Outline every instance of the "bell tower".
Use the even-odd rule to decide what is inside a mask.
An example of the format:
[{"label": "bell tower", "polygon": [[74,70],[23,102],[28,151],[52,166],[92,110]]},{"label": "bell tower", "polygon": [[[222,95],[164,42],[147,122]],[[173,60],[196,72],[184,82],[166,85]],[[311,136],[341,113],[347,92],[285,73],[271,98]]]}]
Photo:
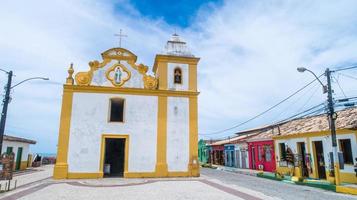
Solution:
[{"label": "bell tower", "polygon": [[171,38],[166,44],[163,54],[157,54],[154,62],[153,71],[156,75],[156,77],[159,81],[158,88],[161,90],[189,91],[197,91],[197,66],[199,59],[190,53],[186,43],[175,32]]}]

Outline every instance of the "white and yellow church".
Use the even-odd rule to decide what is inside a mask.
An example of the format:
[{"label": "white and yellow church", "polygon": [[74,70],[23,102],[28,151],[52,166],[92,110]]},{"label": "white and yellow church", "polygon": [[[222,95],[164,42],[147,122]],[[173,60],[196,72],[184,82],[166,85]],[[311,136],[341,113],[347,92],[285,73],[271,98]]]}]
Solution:
[{"label": "white and yellow church", "polygon": [[64,85],[58,143],[57,160],[54,170],[54,179],[89,178],[98,178],[114,176],[134,178],[147,177],[176,177],[199,176],[198,155],[197,143],[198,139],[198,123],[197,98],[199,94],[197,87],[197,66],[199,59],[191,54],[186,44],[176,33],[167,43],[164,52],[156,55],[154,64],[152,68],[153,73],[148,73],[149,67],[143,64],[136,64],[137,56],[125,48],[113,48],[101,53],[102,61],[89,61],[89,70],[85,72],[79,72],[74,75],[72,64],[68,72],[68,77]]}]

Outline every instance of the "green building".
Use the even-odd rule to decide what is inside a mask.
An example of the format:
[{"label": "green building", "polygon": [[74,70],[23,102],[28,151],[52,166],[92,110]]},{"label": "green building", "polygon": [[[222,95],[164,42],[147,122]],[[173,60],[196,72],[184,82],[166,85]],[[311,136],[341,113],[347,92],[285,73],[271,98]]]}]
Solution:
[{"label": "green building", "polygon": [[201,139],[200,141],[199,139],[198,146],[198,157],[200,164],[206,164],[208,161],[209,154],[208,153],[208,147],[210,146],[207,146],[206,141],[205,141]]}]

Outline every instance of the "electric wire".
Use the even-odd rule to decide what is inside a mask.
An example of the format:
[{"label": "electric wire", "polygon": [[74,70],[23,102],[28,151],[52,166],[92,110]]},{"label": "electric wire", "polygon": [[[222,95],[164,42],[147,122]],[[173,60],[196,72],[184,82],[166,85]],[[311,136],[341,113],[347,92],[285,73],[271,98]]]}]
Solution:
[{"label": "electric wire", "polygon": [[357,68],[357,65],[351,65],[353,66],[343,68],[339,68],[331,70],[331,72],[335,72],[347,70],[353,69]]},{"label": "electric wire", "polygon": [[338,73],[338,74],[346,77],[349,78],[356,80],[357,80],[357,78],[352,76],[341,73]]},{"label": "electric wire", "polygon": [[316,83],[315,84],[303,93],[294,101],[290,104],[284,108],[282,112],[273,118],[275,119],[271,121],[273,121],[277,120],[281,116],[284,114],[288,113],[286,112],[290,110],[289,108],[290,108],[294,105],[310,92],[318,85],[320,84]]},{"label": "electric wire", "polygon": [[[266,110],[251,118],[245,121],[233,126],[232,127],[221,130],[208,133],[202,134],[198,134],[201,135],[214,135],[223,133],[227,131],[232,130],[248,123],[258,118],[268,112],[272,110],[289,99],[297,94],[309,86],[317,80],[318,79],[314,79],[314,80],[310,82],[290,95],[277,103]],[[323,74],[317,77],[320,78]]]},{"label": "electric wire", "polygon": [[332,76],[332,77],[336,82],[344,97],[347,98],[347,97],[344,91],[340,85],[340,84],[338,80],[335,76]]}]

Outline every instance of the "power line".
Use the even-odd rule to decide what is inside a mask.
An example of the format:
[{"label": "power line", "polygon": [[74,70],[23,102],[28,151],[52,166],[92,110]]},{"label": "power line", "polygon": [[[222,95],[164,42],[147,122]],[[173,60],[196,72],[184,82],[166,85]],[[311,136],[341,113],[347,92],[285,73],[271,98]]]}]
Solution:
[{"label": "power line", "polygon": [[336,82],[338,86],[345,98],[347,98],[347,97],[344,91],[340,85],[338,79],[336,77],[332,76],[333,78]]},{"label": "power line", "polygon": [[[291,108],[294,105],[310,92],[316,87],[316,83],[312,86],[314,87],[310,87],[307,91],[306,89],[306,92],[302,93],[302,95],[300,96],[294,101],[285,108],[284,108],[282,112],[280,112],[280,114],[275,117],[273,118],[275,119],[271,121],[274,121],[280,118],[280,116],[285,116],[282,114],[286,114],[287,110],[288,112],[290,107]],[[315,93],[314,91],[313,95]]]},{"label": "power line", "polygon": [[357,68],[357,65],[353,65],[353,66],[342,68],[331,70],[331,72],[335,72],[347,70],[353,69]]},{"label": "power line", "polygon": [[[323,103],[318,104],[308,109],[293,115],[289,117],[279,121],[272,123],[271,125],[266,127],[267,128],[276,126],[280,124],[286,123],[286,122],[294,120],[303,118],[309,116],[316,115],[319,113],[327,109],[326,108],[324,101]],[[342,107],[346,107],[346,102],[350,102],[350,100],[355,100],[350,104],[353,104],[355,107],[357,104],[357,97],[347,97],[349,98],[337,99],[335,105],[333,106],[337,108]],[[206,136],[202,135],[204,136],[202,137],[209,138],[212,140],[218,140],[229,139],[227,138],[231,136],[226,136],[217,138],[213,138]],[[234,135],[230,137],[232,138],[238,135]]]},{"label": "power line", "polygon": [[[213,135],[218,134],[234,129],[250,122],[265,114],[286,101],[298,93],[306,88],[317,80],[318,79],[314,79],[314,80],[310,82],[290,95],[279,102],[266,110],[251,118],[243,122],[233,126],[232,127],[217,131],[205,134],[198,134],[201,135]],[[317,77],[320,78],[323,74]]]},{"label": "power line", "polygon": [[357,80],[357,78],[352,76],[340,73],[338,73],[338,74],[352,79]]}]

